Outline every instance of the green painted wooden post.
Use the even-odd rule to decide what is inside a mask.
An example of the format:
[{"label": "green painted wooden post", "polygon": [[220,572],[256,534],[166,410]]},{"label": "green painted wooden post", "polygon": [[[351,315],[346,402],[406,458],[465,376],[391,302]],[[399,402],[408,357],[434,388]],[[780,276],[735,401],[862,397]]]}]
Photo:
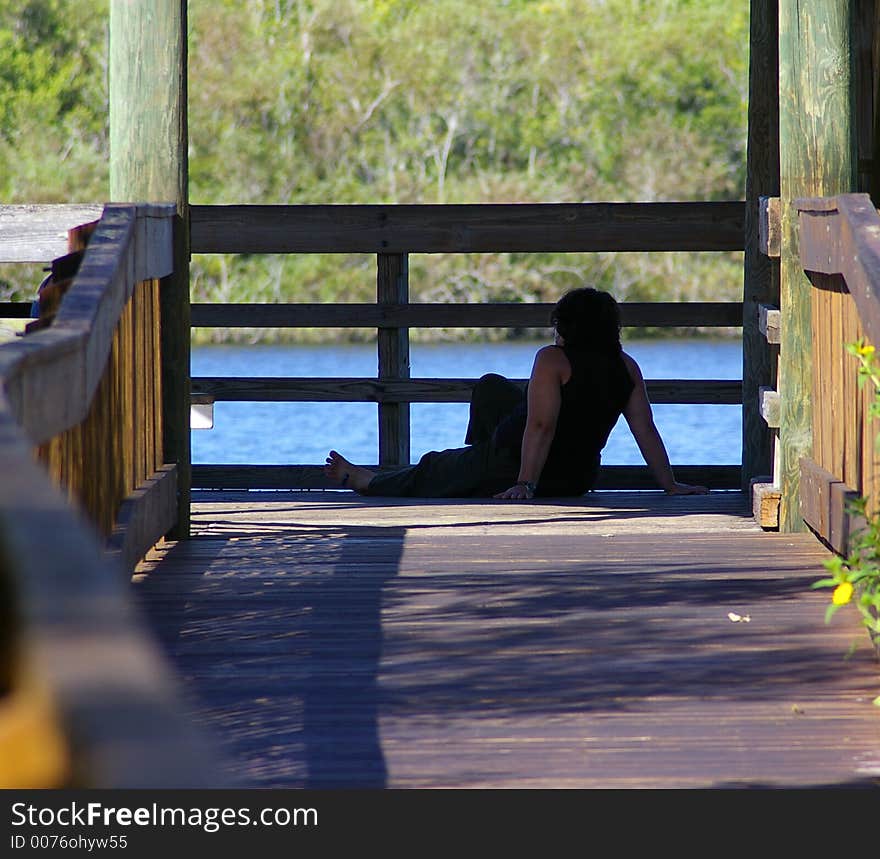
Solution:
[{"label": "green painted wooden post", "polygon": [[742,442],[742,489],[747,492],[752,478],[772,475],[772,433],[760,413],[760,388],[775,386],[775,364],[766,338],[759,329],[759,309],[762,304],[779,306],[778,264],[761,252],[759,237],[759,200],[762,196],[777,197],[779,193],[778,0],[751,0],[748,136],[746,199],[746,226],[743,295],[743,419]]},{"label": "green painted wooden post", "polygon": [[187,85],[187,0],[114,0],[110,4],[109,88],[110,92],[110,197],[115,202],[172,202],[177,204],[178,216],[175,232],[175,272],[161,284],[163,423],[165,461],[177,463],[179,490],[178,525],[172,535],[180,539],[189,536],[191,471],[190,436],[190,340]]},{"label": "green painted wooden post", "polygon": [[780,531],[805,530],[799,507],[799,459],[812,454],[812,412],[811,286],[801,267],[798,248],[797,215],[792,204],[798,197],[829,196],[854,190],[855,177],[853,151],[850,42],[850,0],[780,0],[779,55],[781,244],[780,275],[781,332],[778,387],[780,398]]}]

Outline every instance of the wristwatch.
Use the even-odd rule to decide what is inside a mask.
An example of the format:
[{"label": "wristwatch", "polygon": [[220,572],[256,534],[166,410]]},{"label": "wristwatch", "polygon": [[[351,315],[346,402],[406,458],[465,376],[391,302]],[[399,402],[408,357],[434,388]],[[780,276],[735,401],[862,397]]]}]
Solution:
[{"label": "wristwatch", "polygon": [[536,484],[532,482],[528,481],[518,481],[516,485],[525,487],[530,497],[533,497],[536,491]]}]

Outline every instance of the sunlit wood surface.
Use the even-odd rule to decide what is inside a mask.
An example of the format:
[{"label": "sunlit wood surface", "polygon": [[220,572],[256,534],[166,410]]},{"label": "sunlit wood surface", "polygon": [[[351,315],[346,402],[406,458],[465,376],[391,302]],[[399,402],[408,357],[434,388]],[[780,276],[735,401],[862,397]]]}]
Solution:
[{"label": "sunlit wood surface", "polygon": [[762,533],[739,492],[677,499],[658,493],[604,493],[556,503],[426,502],[363,498],[347,492],[255,493],[196,493],[191,542],[164,545],[136,575],[136,591],[184,683],[196,720],[212,733],[236,782],[250,787],[563,788],[880,785],[880,709],[871,702],[880,692],[880,666],[854,611],[844,610],[826,627],[827,592],[810,590],[828,554],[811,535]]}]

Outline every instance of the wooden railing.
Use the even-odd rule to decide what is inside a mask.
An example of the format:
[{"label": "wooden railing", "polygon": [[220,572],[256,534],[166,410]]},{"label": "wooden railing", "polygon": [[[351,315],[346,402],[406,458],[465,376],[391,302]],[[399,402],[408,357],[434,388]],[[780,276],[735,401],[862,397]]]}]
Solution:
[{"label": "wooden railing", "polygon": [[3,595],[0,652],[0,787],[192,786],[214,784],[209,756],[185,719],[172,678],[132,604],[128,581],[133,562],[170,529],[176,518],[175,468],[162,462],[156,302],[158,279],[171,273],[173,206],[106,206],[97,225],[72,232],[76,242],[91,236],[76,274],[51,322],[0,348],[0,589]]},{"label": "wooden railing", "polygon": [[[377,300],[375,304],[194,304],[191,309],[192,327],[376,327],[379,371],[376,378],[192,378],[192,393],[201,401],[362,401],[378,403],[379,441],[377,467],[410,462],[409,404],[417,402],[467,402],[475,379],[434,379],[409,377],[409,328],[549,328],[551,304],[409,304],[408,254],[487,253],[702,251],[741,251],[744,247],[744,204],[739,202],[709,203],[645,203],[467,205],[329,206],[195,206],[190,209],[192,253],[364,253],[377,257]],[[329,486],[319,465],[259,466],[243,465],[194,465],[193,486],[204,488],[319,488]],[[623,325],[634,327],[742,327],[744,322],[742,302],[622,304]],[[742,404],[741,380],[648,380],[649,393],[654,403]],[[741,466],[675,465],[680,478],[723,488],[741,488]],[[601,486],[617,488],[651,487],[655,485],[644,467],[617,466],[603,469]]]},{"label": "wooden railing", "polygon": [[812,283],[813,384],[812,457],[801,459],[800,511],[808,525],[835,550],[845,553],[854,524],[848,513],[848,501],[864,495],[875,508],[880,487],[876,441],[880,424],[870,411],[875,392],[871,385],[858,385],[858,360],[846,351],[846,345],[864,338],[869,344],[880,345],[880,217],[868,194],[849,194],[832,197],[797,201],[801,262]]}]

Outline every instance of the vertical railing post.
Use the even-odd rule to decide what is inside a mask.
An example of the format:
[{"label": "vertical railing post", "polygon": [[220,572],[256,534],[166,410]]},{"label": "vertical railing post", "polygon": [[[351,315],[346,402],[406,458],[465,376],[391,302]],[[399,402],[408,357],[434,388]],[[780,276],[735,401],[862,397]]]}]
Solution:
[{"label": "vertical railing post", "polygon": [[187,89],[187,0],[131,0],[110,3],[109,93],[110,97],[110,195],[113,202],[163,202],[176,204],[178,213],[174,233],[174,273],[160,282],[163,433],[164,461],[178,465],[178,523],[172,535],[180,539],[189,536],[191,468],[189,411],[190,407],[190,333]]},{"label": "vertical railing post", "polygon": [[800,508],[800,459],[812,456],[813,419],[812,400],[813,351],[812,346],[812,289],[800,260],[795,200],[802,197],[829,196],[852,191],[856,174],[853,155],[850,33],[851,21],[851,0],[780,0],[779,79],[780,117],[780,282],[779,425],[780,530],[786,532],[805,530]]},{"label": "vertical railing post", "polygon": [[753,478],[772,475],[772,434],[761,414],[759,398],[761,387],[775,387],[775,358],[759,328],[760,305],[779,306],[778,263],[762,253],[759,238],[759,201],[761,197],[779,197],[778,0],[751,0],[750,19],[750,51],[745,236],[743,287],[743,375],[742,490],[747,491]]},{"label": "vertical railing post", "polygon": [[[380,403],[378,407],[379,451],[379,465],[405,465],[410,463],[410,411],[408,403]],[[409,332],[407,328],[383,328],[378,330],[378,379],[408,379],[410,375],[409,346]],[[409,303],[408,278],[408,256],[404,254],[377,254],[377,301],[379,305],[397,305]]]}]

